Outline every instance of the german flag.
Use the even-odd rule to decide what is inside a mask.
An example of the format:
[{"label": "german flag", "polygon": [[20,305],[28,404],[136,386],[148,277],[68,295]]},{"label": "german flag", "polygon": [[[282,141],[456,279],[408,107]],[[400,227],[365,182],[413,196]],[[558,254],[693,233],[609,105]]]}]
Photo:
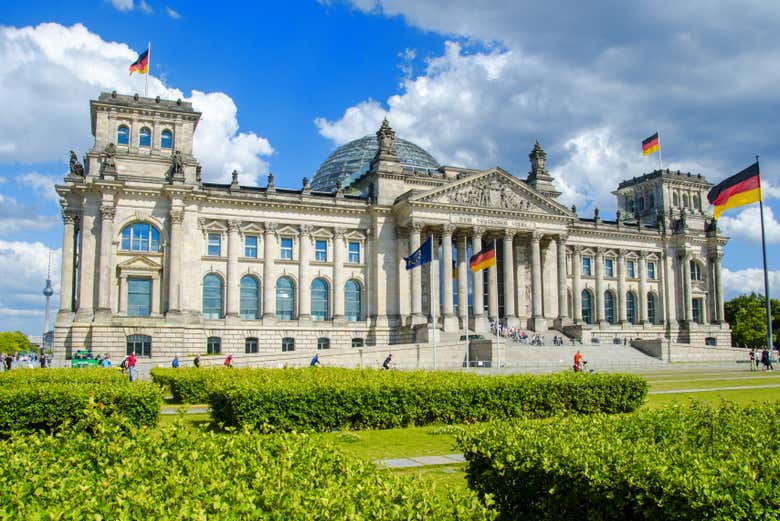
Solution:
[{"label": "german flag", "polygon": [[658,131],[651,136],[646,139],[642,142],[642,150],[644,156],[648,155],[659,150],[659,136]]},{"label": "german flag", "polygon": [[708,194],[708,201],[714,206],[713,211],[714,218],[718,219],[721,214],[726,210],[762,200],[761,191],[759,166],[757,162],[750,166],[735,175],[728,178],[712,188]]},{"label": "german flag", "polygon": [[149,49],[140,54],[139,55],[136,61],[129,66],[130,76],[133,72],[137,72],[140,74],[146,74],[148,70],[148,65]]},{"label": "german flag", "polygon": [[479,252],[470,258],[470,268],[472,272],[477,272],[488,268],[496,264],[494,244],[492,242],[486,246]]}]

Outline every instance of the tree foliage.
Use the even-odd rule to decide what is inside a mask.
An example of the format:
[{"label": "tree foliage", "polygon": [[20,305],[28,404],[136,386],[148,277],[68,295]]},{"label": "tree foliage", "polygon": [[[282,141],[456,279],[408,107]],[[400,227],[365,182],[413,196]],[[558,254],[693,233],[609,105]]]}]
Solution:
[{"label": "tree foliage", "polygon": [[[767,333],[765,304],[766,300],[763,296],[753,293],[752,294],[739,296],[725,303],[725,317],[732,329],[732,344],[736,346],[758,348],[766,346]],[[773,344],[778,345],[780,323],[780,301],[771,298]]]},{"label": "tree foliage", "polygon": [[26,336],[19,331],[4,331],[0,333],[0,352],[5,353],[27,352],[35,348],[34,347]]}]

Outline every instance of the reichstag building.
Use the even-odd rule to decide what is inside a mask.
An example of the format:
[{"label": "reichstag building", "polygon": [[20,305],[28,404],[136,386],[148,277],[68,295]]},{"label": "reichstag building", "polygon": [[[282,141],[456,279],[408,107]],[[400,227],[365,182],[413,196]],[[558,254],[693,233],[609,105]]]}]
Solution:
[{"label": "reichstag building", "polygon": [[[64,224],[60,305],[55,327],[55,356],[67,358],[81,347],[119,357],[131,350],[157,360],[199,353],[282,353],[428,341],[435,327],[441,339],[457,339],[466,329],[485,334],[493,321],[532,332],[560,332],[573,339],[610,341],[617,336],[639,339],[665,338],[676,344],[730,346],[730,328],[725,322],[720,259],[725,242],[708,213],[706,196],[711,184],[700,175],[661,169],[622,181],[616,188],[617,219],[602,219],[597,210],[586,216],[560,203],[541,144],[529,145],[530,171],[520,177],[497,167],[484,170],[445,166],[420,147],[397,137],[386,120],[376,133],[342,145],[325,160],[310,181],[305,177],[299,187],[277,187],[269,174],[266,186],[242,186],[235,171],[230,184],[205,183],[191,145],[200,116],[188,102],[104,93],[90,103],[94,145],[81,160],[72,151],[70,171],[58,188]],[[496,246],[496,265],[473,275],[468,268],[468,257],[493,241]],[[407,272],[403,259],[432,236],[435,261]]]}]

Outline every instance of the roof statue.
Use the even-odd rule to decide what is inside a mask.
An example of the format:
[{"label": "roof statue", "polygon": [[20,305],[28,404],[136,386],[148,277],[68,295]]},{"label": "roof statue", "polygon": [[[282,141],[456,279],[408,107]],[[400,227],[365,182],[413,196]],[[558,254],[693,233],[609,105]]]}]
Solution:
[{"label": "roof statue", "polygon": [[78,160],[76,153],[72,149],[70,152],[70,175],[72,175],[80,177],[84,177],[84,168],[82,164]]}]

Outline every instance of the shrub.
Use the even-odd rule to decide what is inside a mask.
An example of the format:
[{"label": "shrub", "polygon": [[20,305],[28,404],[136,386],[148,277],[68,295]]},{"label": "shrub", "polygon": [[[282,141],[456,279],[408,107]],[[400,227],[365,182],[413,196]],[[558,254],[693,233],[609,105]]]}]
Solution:
[{"label": "shrub", "polygon": [[345,454],[329,443],[301,434],[263,436],[249,432],[232,435],[194,431],[178,424],[155,431],[132,431],[127,435],[109,429],[96,438],[87,434],[13,436],[0,446],[0,458],[4,463],[0,468],[0,518],[33,519],[265,519],[272,520],[343,519],[347,520],[412,519],[493,519],[495,514],[482,505],[475,495],[454,491],[431,495],[430,485],[417,478],[396,475],[373,464]]},{"label": "shrub", "polygon": [[247,426],[266,432],[294,430],[314,430],[383,428],[440,423],[462,423],[519,417],[538,418],[567,413],[589,414],[600,412],[613,413],[635,410],[646,398],[647,383],[639,377],[626,375],[592,375],[568,373],[543,376],[520,375],[506,376],[482,376],[463,373],[429,372],[386,372],[330,368],[300,369],[248,370],[226,378],[207,380],[206,389],[214,418],[218,423],[234,427]]},{"label": "shrub", "polygon": [[237,378],[242,378],[258,370],[250,369],[227,369],[223,367],[210,367],[206,368],[151,368],[152,381],[161,387],[169,389],[175,401],[181,403],[198,404],[207,403],[209,390],[213,385],[220,386],[225,382]]},{"label": "shrub", "polygon": [[458,443],[468,461],[467,476],[471,488],[494,501],[505,519],[643,519],[651,520],[748,519],[780,519],[780,501],[777,494],[780,479],[780,403],[753,405],[745,410],[728,404],[717,408],[699,404],[617,416],[568,417],[559,419],[486,424],[472,429],[458,437]]},{"label": "shrub", "polygon": [[33,369],[20,369],[0,373],[0,387],[20,386],[32,383],[88,383],[119,382],[128,381],[127,376],[122,374],[118,369],[86,368],[82,369],[62,368],[46,369],[37,368]]},{"label": "shrub", "polygon": [[161,406],[161,393],[154,384],[138,382],[131,384],[125,379],[120,382],[104,381],[98,385],[87,383],[59,383],[35,382],[16,387],[0,386],[0,432],[42,430],[49,432],[68,427],[79,422],[90,403],[97,404],[108,416],[122,416],[135,425],[156,425]]}]

